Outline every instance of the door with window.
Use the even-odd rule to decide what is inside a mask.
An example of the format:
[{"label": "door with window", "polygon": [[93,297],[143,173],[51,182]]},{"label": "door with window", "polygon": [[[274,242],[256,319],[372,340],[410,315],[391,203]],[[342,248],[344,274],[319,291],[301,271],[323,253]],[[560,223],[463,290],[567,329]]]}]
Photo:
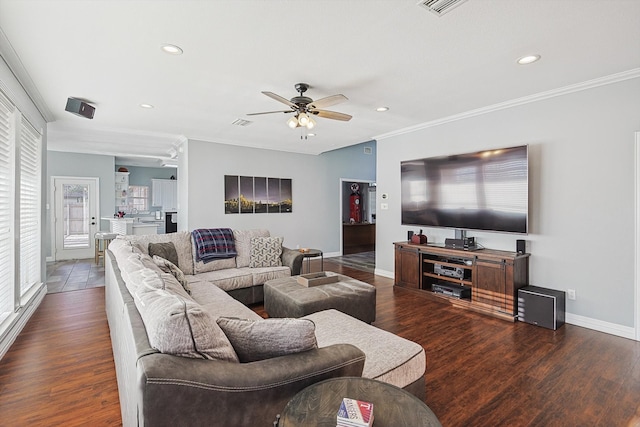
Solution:
[{"label": "door with window", "polygon": [[98,195],[98,178],[53,177],[54,204],[53,229],[55,234],[54,239],[55,243],[54,254],[54,260],[79,259],[94,258],[95,245],[94,235],[99,229],[100,219],[98,215],[99,208]]}]

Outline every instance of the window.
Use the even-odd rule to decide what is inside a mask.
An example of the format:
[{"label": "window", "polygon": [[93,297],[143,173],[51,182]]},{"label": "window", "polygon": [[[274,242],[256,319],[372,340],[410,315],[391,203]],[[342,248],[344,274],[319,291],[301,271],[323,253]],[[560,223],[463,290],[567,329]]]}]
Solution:
[{"label": "window", "polygon": [[0,91],[0,326],[0,337],[7,326],[13,313],[19,313],[21,307],[28,301],[24,298],[35,285],[42,283],[41,227],[41,208],[42,150],[42,136],[26,119],[6,96]]},{"label": "window", "polygon": [[15,180],[13,163],[15,142],[14,115],[14,107],[0,92],[0,324],[13,312],[15,303],[14,296],[14,239],[13,235],[14,215],[14,186]]},{"label": "window", "polygon": [[149,186],[129,186],[129,208],[131,213],[145,212],[149,211]]}]

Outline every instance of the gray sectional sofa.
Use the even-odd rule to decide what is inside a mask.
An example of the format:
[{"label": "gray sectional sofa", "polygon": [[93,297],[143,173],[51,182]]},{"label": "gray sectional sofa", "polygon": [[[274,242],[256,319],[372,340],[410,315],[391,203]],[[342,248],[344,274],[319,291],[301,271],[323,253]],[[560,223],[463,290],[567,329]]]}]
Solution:
[{"label": "gray sectional sofa", "polygon": [[[233,231],[240,239],[234,268],[228,259],[216,267],[198,267],[194,261],[192,244],[187,245],[188,232],[150,236],[119,237],[111,243],[105,257],[106,291],[106,307],[112,342],[124,426],[271,426],[275,417],[295,394],[307,386],[325,379],[342,376],[362,376],[387,382],[403,388],[424,400],[426,356],[420,345],[381,330],[335,310],[326,310],[291,321],[314,325],[311,347],[299,348],[298,339],[291,340],[293,348],[272,348],[271,338],[252,338],[244,342],[275,353],[260,360],[240,361],[247,348],[240,352],[237,331],[230,335],[225,322],[241,322],[266,328],[279,328],[292,319],[263,319],[245,305],[243,299],[255,302],[258,292],[247,292],[242,289],[259,287],[264,281],[298,272],[295,266],[299,260],[294,251],[288,255],[293,267],[283,266],[251,268],[244,265],[250,248],[242,243],[242,237],[269,234],[263,230]],[[173,242],[178,255],[178,266],[184,277],[174,271],[163,271],[159,262],[148,254],[149,243]],[[274,329],[274,342],[280,339],[290,325],[285,324],[283,329]],[[234,291],[241,301],[232,297]]]}]

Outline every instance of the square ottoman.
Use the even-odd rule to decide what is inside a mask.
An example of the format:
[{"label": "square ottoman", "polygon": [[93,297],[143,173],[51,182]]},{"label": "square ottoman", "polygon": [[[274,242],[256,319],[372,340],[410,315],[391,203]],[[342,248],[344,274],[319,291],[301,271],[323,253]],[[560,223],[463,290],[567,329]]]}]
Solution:
[{"label": "square ottoman", "polygon": [[313,313],[329,309],[335,309],[368,323],[372,323],[375,319],[376,313],[376,287],[346,276],[326,271],[327,275],[337,275],[339,280],[333,283],[310,287],[299,284],[296,277],[289,277],[267,281],[264,285],[264,308],[270,317],[281,317],[298,318]]}]

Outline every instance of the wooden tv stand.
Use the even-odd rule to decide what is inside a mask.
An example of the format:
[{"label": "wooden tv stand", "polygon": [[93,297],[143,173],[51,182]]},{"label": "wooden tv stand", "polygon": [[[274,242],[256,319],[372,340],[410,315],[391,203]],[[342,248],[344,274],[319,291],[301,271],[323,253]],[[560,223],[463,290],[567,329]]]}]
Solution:
[{"label": "wooden tv stand", "polygon": [[[419,291],[436,300],[450,303],[466,309],[490,315],[507,320],[515,321],[517,317],[517,290],[529,284],[529,254],[518,254],[514,252],[485,249],[470,251],[446,248],[442,245],[424,245],[398,241],[395,245],[395,285]],[[471,298],[459,298],[443,293],[434,292],[433,286],[438,284],[445,285],[451,284],[463,286],[471,290]]]}]

